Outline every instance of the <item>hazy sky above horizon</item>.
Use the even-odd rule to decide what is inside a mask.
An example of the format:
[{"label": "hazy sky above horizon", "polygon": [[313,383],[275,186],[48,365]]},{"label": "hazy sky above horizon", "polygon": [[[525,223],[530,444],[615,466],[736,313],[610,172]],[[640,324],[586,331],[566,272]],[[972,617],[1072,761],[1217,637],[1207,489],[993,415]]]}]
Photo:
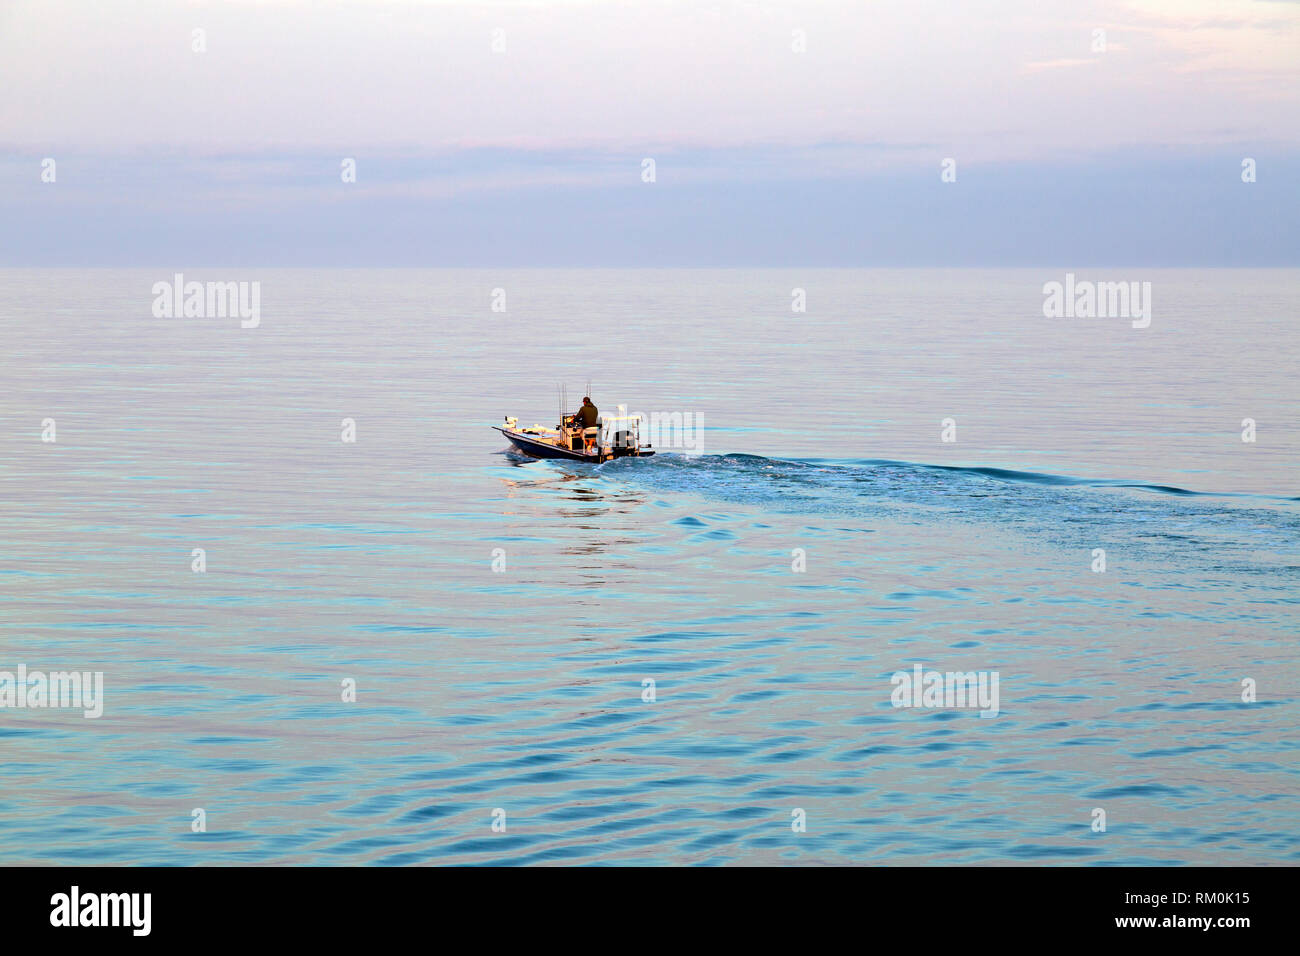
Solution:
[{"label": "hazy sky above horizon", "polygon": [[[1296,179],[1300,166],[1300,3],[1289,0],[908,0],[904,2],[380,2],[4,1],[0,19],[0,263],[129,263],[176,255],[278,264],[493,264],[767,264],[803,257],[815,264],[1020,264],[1046,255],[1089,260],[1145,254],[1153,264],[1300,264]],[[1240,182],[1244,157],[1257,160],[1258,182]],[[955,158],[958,182],[941,183],[940,164]],[[356,159],[356,183],[341,182],[342,159]],[[47,156],[58,163],[55,183],[40,180]],[[640,179],[645,157],[656,159],[656,182]]]}]

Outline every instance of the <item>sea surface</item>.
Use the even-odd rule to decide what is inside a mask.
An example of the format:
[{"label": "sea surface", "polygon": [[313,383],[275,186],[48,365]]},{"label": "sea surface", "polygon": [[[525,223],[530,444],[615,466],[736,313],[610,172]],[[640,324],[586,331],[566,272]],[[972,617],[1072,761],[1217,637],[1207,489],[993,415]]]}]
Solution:
[{"label": "sea surface", "polygon": [[[105,712],[0,707],[0,864],[1228,864],[1295,865],[1300,858],[1300,385],[1300,270],[238,270],[167,266],[149,270],[0,270],[0,669],[103,671]],[[692,416],[694,446],[599,466],[518,459],[490,426],[508,415],[553,426],[562,384],[575,408],[588,386],[600,409]],[[155,318],[153,286],[178,272],[188,280],[260,282],[260,325],[246,329],[233,317]],[[1078,279],[1152,282],[1152,320],[1044,318],[1043,284]],[[914,668],[997,673],[1000,710],[893,707],[891,675]]]}]

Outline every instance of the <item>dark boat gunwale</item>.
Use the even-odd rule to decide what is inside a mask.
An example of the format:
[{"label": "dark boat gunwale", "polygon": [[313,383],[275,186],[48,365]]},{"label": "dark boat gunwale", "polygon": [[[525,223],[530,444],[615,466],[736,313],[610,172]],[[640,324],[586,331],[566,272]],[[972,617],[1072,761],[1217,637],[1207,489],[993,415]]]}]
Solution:
[{"label": "dark boat gunwale", "polygon": [[655,454],[654,449],[640,450],[630,454],[603,456],[598,452],[594,454],[573,450],[543,439],[533,437],[506,427],[493,425],[492,428],[500,432],[519,450],[530,453],[535,449],[539,452],[535,457],[543,459],[550,458],[585,462],[598,464],[619,457],[649,457]]}]

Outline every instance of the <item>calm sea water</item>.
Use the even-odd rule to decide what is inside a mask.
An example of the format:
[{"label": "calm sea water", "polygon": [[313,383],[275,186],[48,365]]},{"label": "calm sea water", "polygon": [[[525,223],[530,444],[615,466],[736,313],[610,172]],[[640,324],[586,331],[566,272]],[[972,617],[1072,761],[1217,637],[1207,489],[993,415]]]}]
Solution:
[{"label": "calm sea water", "polygon": [[[1300,855],[1297,628],[1300,593],[1299,271],[1076,271],[1082,279],[1152,281],[1152,326],[1135,330],[1126,319],[1044,319],[1042,285],[1067,271],[250,271],[189,269],[187,279],[261,281],[261,327],[242,330],[235,319],[154,319],[151,286],[176,271],[0,271],[0,668],[103,670],[106,712],[0,709],[0,861],[7,863],[1238,864],[1294,864]],[[516,460],[490,426],[505,414],[553,425],[560,382],[575,404],[589,381],[598,406],[699,415],[703,452],[593,466]],[[997,671],[1001,714],[892,707],[890,675],[918,663],[942,671]],[[792,288],[806,289],[807,313],[791,313]],[[1242,702],[1242,679],[1256,681],[1257,701]],[[205,810],[207,833],[191,832],[194,809]],[[55,419],[57,441],[42,442],[42,420]],[[342,419],[355,420],[356,442],[341,441]],[[206,573],[191,570],[194,548],[206,550]]]}]

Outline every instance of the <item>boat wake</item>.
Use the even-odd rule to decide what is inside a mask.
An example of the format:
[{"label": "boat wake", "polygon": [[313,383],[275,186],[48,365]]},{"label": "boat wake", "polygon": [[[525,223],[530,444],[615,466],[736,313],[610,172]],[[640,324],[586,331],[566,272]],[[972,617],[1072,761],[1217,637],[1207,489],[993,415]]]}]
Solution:
[{"label": "boat wake", "polygon": [[966,467],[877,459],[779,459],[743,454],[692,456],[665,454],[650,460],[610,462],[596,469],[601,477],[666,494],[693,494],[777,513],[838,515],[865,520],[879,518],[921,525],[944,523],[1011,525],[1020,531],[1078,547],[1082,542],[1101,547],[1122,542],[1147,552],[1176,541],[1180,550],[1201,550],[1204,558],[1238,564],[1231,555],[1257,563],[1262,559],[1293,573],[1300,555],[1300,498],[1277,495],[1204,492],[1139,480],[1095,479],[989,467]]},{"label": "boat wake", "polygon": [[[900,486],[924,485],[931,490],[982,492],[989,490],[978,479],[1007,483],[1052,487],[1115,488],[1139,490],[1180,497],[1239,498],[1278,502],[1300,502],[1300,496],[1270,495],[1254,493],[1198,491],[1175,486],[1127,479],[1099,479],[981,466],[958,466],[920,463],[886,459],[779,459],[735,453],[719,455],[690,456],[665,454],[652,463],[610,463],[605,470],[630,468],[696,476],[706,485],[710,478],[733,478],[746,475],[774,480],[813,480],[833,483],[857,481],[865,477],[886,483],[890,490],[898,490]],[[926,482],[927,475],[953,477],[951,482]]]}]

